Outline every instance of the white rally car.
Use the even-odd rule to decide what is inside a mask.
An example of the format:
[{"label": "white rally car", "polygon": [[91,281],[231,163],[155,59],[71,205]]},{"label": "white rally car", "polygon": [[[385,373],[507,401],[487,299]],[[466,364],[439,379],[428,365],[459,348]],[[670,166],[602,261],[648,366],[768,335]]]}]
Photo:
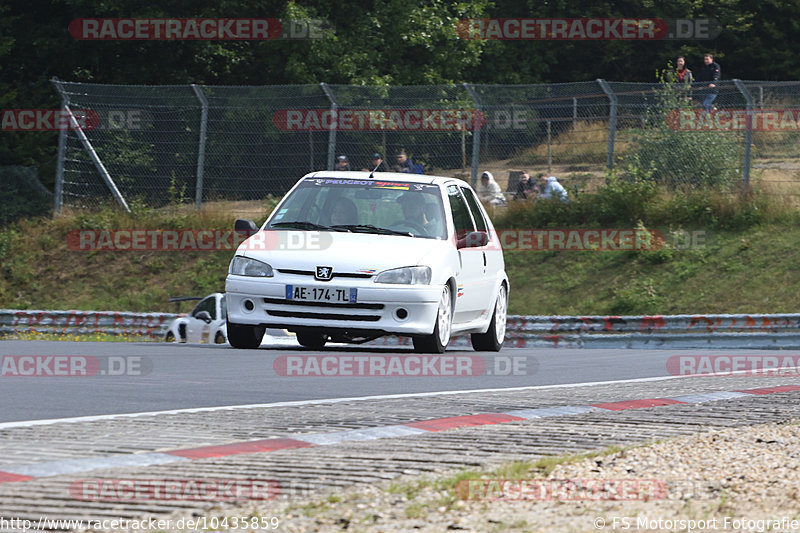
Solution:
[{"label": "white rally car", "polygon": [[175,319],[170,325],[165,335],[166,342],[223,344],[227,343],[227,312],[225,295],[221,293],[213,293],[200,301],[189,315]]},{"label": "white rally car", "polygon": [[456,178],[390,173],[320,171],[306,175],[289,191],[260,229],[252,221],[236,220],[236,231],[252,235],[240,245],[230,264],[225,286],[228,305],[227,331],[229,343],[236,348],[258,348],[266,328],[283,328],[296,332],[300,345],[318,350],[328,342],[363,342],[385,335],[410,336],[417,352],[442,353],[453,334],[470,334],[475,350],[499,351],[504,343],[509,286],[502,251],[492,224],[470,185]]}]

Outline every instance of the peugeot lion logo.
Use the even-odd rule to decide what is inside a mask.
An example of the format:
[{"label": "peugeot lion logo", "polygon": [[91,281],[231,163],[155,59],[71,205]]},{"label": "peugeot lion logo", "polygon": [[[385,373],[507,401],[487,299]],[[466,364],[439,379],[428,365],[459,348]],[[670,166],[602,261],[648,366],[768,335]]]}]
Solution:
[{"label": "peugeot lion logo", "polygon": [[317,266],[316,269],[315,278],[318,280],[327,281],[331,279],[332,275],[332,267],[322,266]]}]

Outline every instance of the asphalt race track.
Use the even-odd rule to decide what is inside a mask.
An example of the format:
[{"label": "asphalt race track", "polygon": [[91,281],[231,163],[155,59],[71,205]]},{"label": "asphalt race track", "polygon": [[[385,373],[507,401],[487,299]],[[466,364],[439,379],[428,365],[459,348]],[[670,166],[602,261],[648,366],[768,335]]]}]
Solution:
[{"label": "asphalt race track", "polygon": [[[425,377],[416,376],[286,375],[275,361],[307,362],[306,356],[335,356],[337,361],[352,356],[386,360],[415,355],[409,347],[390,348],[334,347],[318,352],[288,347],[236,350],[227,346],[144,343],[107,343],[28,341],[2,341],[0,345],[0,354],[3,358],[3,374],[0,378],[0,422],[5,422],[236,405],[262,404],[290,401],[443,391],[507,388],[542,385],[586,383],[672,375],[666,361],[678,355],[727,355],[731,354],[797,356],[800,352],[695,350],[505,349],[498,354],[459,350],[447,351],[450,361],[458,360],[467,365],[459,367],[462,375],[457,377],[445,366],[426,367],[429,374],[444,370],[452,375]],[[46,374],[69,367],[58,356],[86,356],[96,374],[55,377]],[[18,356],[39,356],[41,367],[10,365],[8,355],[16,362],[24,360]],[[36,375],[13,375],[15,370],[32,372]]]}]

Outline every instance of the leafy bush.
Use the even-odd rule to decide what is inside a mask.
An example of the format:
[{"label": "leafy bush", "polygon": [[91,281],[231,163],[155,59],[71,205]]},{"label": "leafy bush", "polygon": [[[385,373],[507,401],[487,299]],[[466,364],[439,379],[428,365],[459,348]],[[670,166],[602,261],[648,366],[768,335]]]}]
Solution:
[{"label": "leafy bush", "polygon": [[727,132],[703,131],[685,131],[669,126],[675,123],[674,114],[683,110],[694,111],[682,92],[673,83],[662,81],[663,88],[657,96],[657,104],[648,108],[646,127],[634,131],[630,148],[623,160],[631,168],[647,168],[651,179],[670,188],[713,188],[717,190],[732,190],[741,183],[740,167],[744,149],[737,135]]},{"label": "leafy bush", "polygon": [[634,226],[641,222],[649,226],[678,227],[702,227],[707,229],[742,230],[762,223],[775,222],[783,224],[800,224],[800,213],[781,198],[761,192],[751,192],[747,194],[734,194],[704,189],[674,191],[667,186],[657,184],[642,171],[629,168],[621,172],[606,172],[606,185],[594,193],[572,193],[570,202],[551,200],[514,203],[504,210],[494,210],[492,218],[496,228],[535,228],[611,226]]}]

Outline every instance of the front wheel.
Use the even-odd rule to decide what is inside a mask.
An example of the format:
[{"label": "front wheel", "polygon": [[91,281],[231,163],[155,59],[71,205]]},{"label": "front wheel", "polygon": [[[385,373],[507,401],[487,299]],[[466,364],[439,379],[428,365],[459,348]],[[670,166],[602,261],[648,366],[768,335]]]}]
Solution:
[{"label": "front wheel", "polygon": [[487,332],[482,334],[474,333],[470,336],[474,350],[479,351],[488,351],[495,352],[500,351],[504,343],[506,328],[508,296],[507,290],[505,285],[501,285],[490,324]]},{"label": "front wheel", "polygon": [[299,331],[295,333],[299,344],[304,347],[315,350],[323,349],[328,339],[328,335],[316,332],[312,330],[310,331]]},{"label": "front wheel", "polygon": [[234,348],[243,349],[249,349],[258,348],[262,341],[265,331],[265,326],[236,324],[228,322],[227,327],[228,341]]},{"label": "front wheel", "polygon": [[434,329],[431,335],[414,336],[412,339],[415,351],[422,353],[443,353],[450,339],[452,324],[452,307],[451,290],[449,284],[445,284],[443,291],[441,295]]}]

